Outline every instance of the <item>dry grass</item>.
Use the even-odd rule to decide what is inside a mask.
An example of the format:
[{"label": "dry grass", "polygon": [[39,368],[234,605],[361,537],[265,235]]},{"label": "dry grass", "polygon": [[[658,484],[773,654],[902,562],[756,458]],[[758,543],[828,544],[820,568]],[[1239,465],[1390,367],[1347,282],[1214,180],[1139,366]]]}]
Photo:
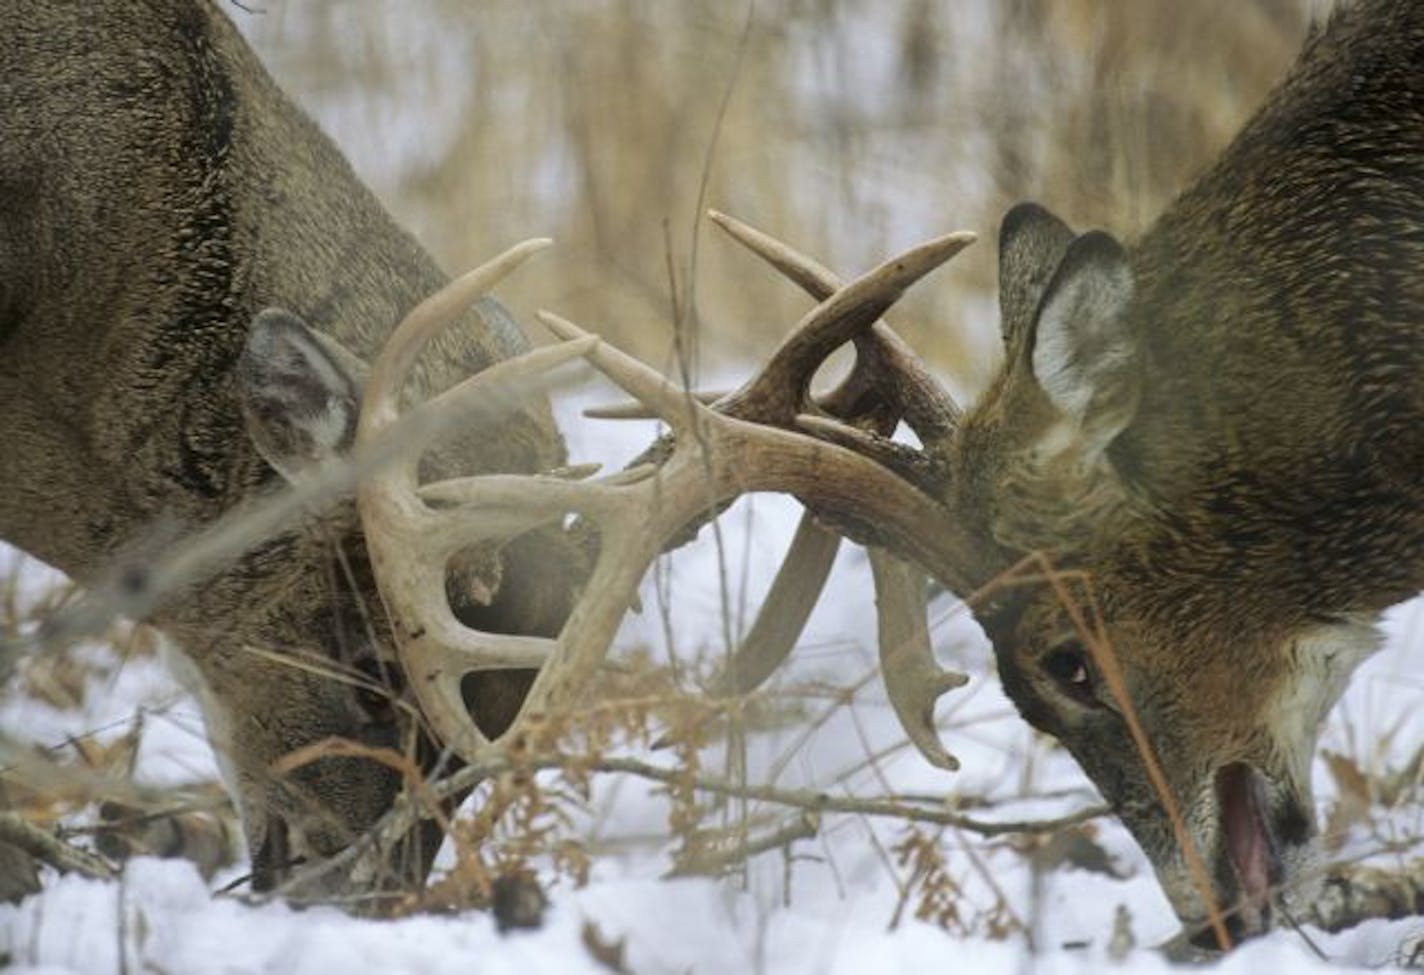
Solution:
[{"label": "dry grass", "polygon": [[928,0],[785,0],[750,5],[719,0],[570,2],[422,0],[394,8],[314,1],[269,4],[266,15],[239,18],[275,75],[298,101],[316,111],[396,213],[452,268],[465,267],[528,233],[551,234],[559,243],[558,258],[510,290],[519,308],[540,304],[574,314],[649,361],[667,361],[673,344],[666,262],[669,246],[681,280],[690,280],[703,360],[725,363],[763,355],[804,308],[799,297],[721,241],[702,240],[695,219],[703,202],[750,220],[843,271],[861,270],[897,247],[947,229],[974,229],[985,242],[909,298],[897,324],[943,373],[972,389],[986,381],[993,357],[994,234],[999,216],[1016,200],[1036,197],[1076,223],[1133,234],[1217,153],[1287,65],[1307,27],[1307,0],[1250,0],[1188,4],[1159,0],[1107,5],[1081,0],[939,3]]}]

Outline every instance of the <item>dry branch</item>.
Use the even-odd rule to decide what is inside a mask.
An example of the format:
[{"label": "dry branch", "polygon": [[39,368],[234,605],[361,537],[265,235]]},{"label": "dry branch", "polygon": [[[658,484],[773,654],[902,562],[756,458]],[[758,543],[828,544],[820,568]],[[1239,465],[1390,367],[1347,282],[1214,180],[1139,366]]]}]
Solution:
[{"label": "dry branch", "polygon": [[[524,755],[513,761],[497,745],[487,757],[432,785],[422,796],[421,806],[465,793],[487,779],[507,773],[526,774],[575,766],[582,773],[626,774],[667,785],[690,785],[692,789],[729,797],[775,804],[815,814],[830,813],[889,818],[954,828],[986,837],[1028,832],[1051,832],[1108,814],[1107,806],[1093,805],[1056,818],[995,821],[977,818],[943,807],[927,807],[895,798],[863,798],[833,795],[815,790],[740,783],[624,757],[587,758],[560,754]],[[354,876],[373,868],[423,814],[405,794],[371,831],[336,856],[300,869],[276,890],[258,900],[298,895],[320,879],[336,871],[350,870]]]},{"label": "dry branch", "polygon": [[727,834],[704,838],[705,842],[693,853],[680,857],[678,863],[664,877],[669,878],[700,875],[720,877],[760,853],[789,848],[796,840],[814,838],[820,831],[820,815],[812,811],[803,811],[768,831],[747,835],[745,830],[735,828]]},{"label": "dry branch", "polygon": [[0,812],[0,841],[14,846],[63,873],[75,873],[94,879],[112,879],[118,872],[103,859],[69,844],[12,812]]}]

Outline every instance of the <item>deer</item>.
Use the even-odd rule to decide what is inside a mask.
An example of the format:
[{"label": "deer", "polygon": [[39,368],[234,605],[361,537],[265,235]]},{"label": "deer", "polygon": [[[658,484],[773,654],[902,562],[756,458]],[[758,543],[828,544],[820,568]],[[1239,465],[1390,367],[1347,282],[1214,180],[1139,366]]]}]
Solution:
[{"label": "deer", "polygon": [[[358,492],[366,537],[408,681],[441,741],[473,762],[495,745],[456,694],[463,675],[525,665],[538,672],[511,728],[571,704],[599,663],[651,560],[735,496],[760,490],[793,494],[809,509],[771,593],[781,603],[766,628],[780,635],[739,647],[713,690],[742,693],[762,683],[790,651],[841,535],[871,547],[885,688],[911,742],[937,767],[958,767],[934,727],[935,702],[966,679],[936,663],[924,616],[926,575],[966,602],[992,644],[1001,684],[1026,720],[1065,746],[1144,850],[1177,914],[1201,944],[1226,948],[1306,906],[1320,886],[1319,841],[1309,770],[1323,722],[1356,667],[1378,647],[1380,614],[1424,588],[1424,334],[1424,287],[1410,271],[1424,181],[1419,122],[1424,121],[1424,8],[1398,0],[1346,4],[1309,38],[1294,67],[1216,162],[1128,245],[1100,229],[1079,233],[1039,204],[1023,202],[1004,215],[998,238],[1002,363],[983,396],[961,409],[881,317],[906,288],[969,244],[973,235],[953,234],[921,244],[848,283],[778,240],[720,213],[710,218],[818,301],[757,374],[731,394],[692,394],[557,314],[540,313],[567,357],[583,356],[636,401],[596,415],[660,417],[671,436],[632,469],[583,481],[545,475],[479,475],[420,485],[411,460],[368,480]],[[486,632],[453,619],[421,549],[503,541],[575,512],[598,539],[588,579],[558,636],[533,638]],[[364,394],[356,444],[397,428],[401,369],[486,282],[432,297],[395,331]],[[543,350],[494,367],[471,383],[523,382],[548,370],[556,354]],[[835,390],[815,396],[810,381],[833,350],[854,343],[856,365]],[[893,438],[898,423],[914,431],[918,447]]]},{"label": "deer", "polygon": [[[313,475],[322,451],[343,448],[355,431],[337,422],[304,426],[286,418],[340,419],[336,404],[359,396],[369,360],[399,317],[449,280],[429,254],[391,218],[333,143],[278,88],[221,7],[206,0],[156,0],[61,4],[21,0],[0,25],[5,67],[0,90],[0,388],[0,537],[87,584],[100,585],[116,565],[146,565],[160,542],[184,536],[246,502]],[[144,617],[179,648],[178,664],[195,693],[244,825],[256,889],[274,887],[292,862],[342,850],[389,808],[402,783],[392,768],[351,756],[327,755],[284,775],[273,770],[278,758],[334,735],[372,748],[400,746],[402,718],[376,680],[388,674],[380,630],[367,613],[377,602],[352,500],[348,499],[254,545],[220,572]],[[495,629],[534,634],[555,630],[570,602],[584,556],[547,532],[451,572],[470,615]],[[526,336],[504,308],[492,299],[477,303],[415,366],[409,392],[421,396],[529,347]],[[535,397],[502,415],[499,437],[456,435],[442,449],[481,470],[542,471],[561,465],[566,452],[547,405]],[[510,672],[468,690],[490,735],[506,724],[529,676]],[[421,874],[435,843],[428,824],[393,855],[392,883]],[[319,385],[295,367],[318,349],[333,363]]]}]

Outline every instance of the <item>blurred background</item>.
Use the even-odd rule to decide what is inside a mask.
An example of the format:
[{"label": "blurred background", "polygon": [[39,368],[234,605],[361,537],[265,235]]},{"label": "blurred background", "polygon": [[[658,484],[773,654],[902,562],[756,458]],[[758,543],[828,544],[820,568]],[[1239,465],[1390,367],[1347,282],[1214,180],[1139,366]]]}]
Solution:
[{"label": "blurred background", "polygon": [[894,322],[955,389],[968,396],[988,382],[998,351],[995,318],[995,233],[1000,215],[1018,199],[1037,198],[1076,226],[1133,236],[1222,148],[1284,70],[1326,0],[761,0],[412,0],[400,3],[262,0],[230,10],[280,84],[320,122],[395,214],[452,270],[471,266],[524,235],[552,235],[559,250],[509,288],[516,309],[548,305],[657,363],[668,363],[678,321],[692,368],[719,369],[763,356],[807,307],[805,299],[697,218],[707,205],[725,210],[794,244],[843,274],[855,273],[928,236],[965,228],[979,233],[982,242],[909,296]]}]

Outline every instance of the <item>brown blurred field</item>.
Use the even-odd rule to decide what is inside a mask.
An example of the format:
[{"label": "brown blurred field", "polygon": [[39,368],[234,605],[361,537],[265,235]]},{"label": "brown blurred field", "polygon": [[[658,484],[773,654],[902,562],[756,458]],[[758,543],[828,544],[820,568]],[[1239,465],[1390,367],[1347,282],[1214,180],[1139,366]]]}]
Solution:
[{"label": "brown blurred field", "polygon": [[[278,80],[337,140],[384,200],[451,270],[469,265],[522,235],[547,234],[559,241],[558,255],[515,283],[510,296],[521,312],[542,304],[575,316],[658,363],[669,361],[674,320],[684,323],[696,364],[724,364],[763,354],[806,307],[804,300],[694,218],[705,205],[725,209],[804,248],[844,273],[864,269],[894,249],[946,230],[975,229],[984,241],[908,299],[896,322],[944,376],[971,393],[987,379],[994,356],[994,235],[1000,214],[1017,199],[1038,198],[1080,227],[1101,226],[1127,236],[1139,230],[1221,148],[1290,62],[1322,0],[762,0],[754,5],[726,0],[412,0],[398,4],[267,0],[256,14],[230,7]],[[669,267],[678,281],[675,313]]]}]

